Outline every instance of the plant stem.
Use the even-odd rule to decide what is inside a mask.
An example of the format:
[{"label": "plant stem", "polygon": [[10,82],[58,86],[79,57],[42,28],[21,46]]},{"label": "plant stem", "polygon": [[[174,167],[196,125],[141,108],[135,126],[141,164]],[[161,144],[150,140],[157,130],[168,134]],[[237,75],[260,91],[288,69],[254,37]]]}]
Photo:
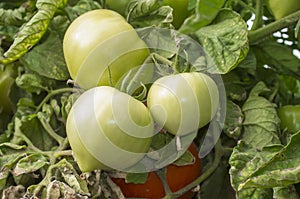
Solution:
[{"label": "plant stem", "polygon": [[252,26],[251,30],[253,30],[253,31],[261,27],[262,25],[263,9],[263,0],[256,0],[256,6],[255,17],[254,22]]},{"label": "plant stem", "polygon": [[51,137],[56,140],[59,145],[63,144],[64,138],[57,134],[53,129],[47,120],[46,116],[42,113],[40,112],[36,115],[38,115],[38,118],[44,128]]},{"label": "plant stem", "polygon": [[251,12],[256,14],[255,11],[256,13],[255,9],[254,9],[243,1],[242,0],[238,0],[238,2],[241,6],[250,10]]},{"label": "plant stem", "polygon": [[296,24],[300,18],[300,10],[298,11],[293,13],[283,18],[269,24],[263,27],[253,31],[250,31],[248,36],[250,44],[250,45],[254,45],[257,44],[265,38],[271,35],[275,32],[292,25]]},{"label": "plant stem", "polygon": [[45,103],[52,97],[58,94],[66,92],[73,92],[77,89],[73,88],[63,88],[55,90],[54,90],[49,93],[48,94],[43,100],[37,108],[36,111],[36,113],[40,110]]}]

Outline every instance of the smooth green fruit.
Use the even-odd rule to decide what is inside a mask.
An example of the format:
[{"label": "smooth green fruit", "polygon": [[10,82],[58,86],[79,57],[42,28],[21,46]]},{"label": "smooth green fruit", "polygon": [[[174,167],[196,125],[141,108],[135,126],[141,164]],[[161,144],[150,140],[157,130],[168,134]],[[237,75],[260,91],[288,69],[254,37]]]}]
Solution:
[{"label": "smooth green fruit", "polygon": [[129,95],[121,92],[114,88],[106,86],[102,86],[93,88],[83,93],[75,102],[68,116],[66,127],[67,135],[76,160],[80,168],[83,172],[90,171],[97,169],[109,169],[124,170],[132,166],[142,159],[150,146],[154,129],[154,125],[148,109],[143,103],[135,99]]},{"label": "smooth green fruit", "polygon": [[300,130],[300,105],[288,105],[281,107],[278,111],[278,115],[281,121],[280,125],[281,127],[281,129],[286,129],[290,132],[295,133]]},{"label": "smooth green fruit", "polygon": [[162,127],[174,135],[183,135],[194,132],[209,123],[212,118],[215,114],[219,105],[219,94],[217,85],[208,75],[196,72],[190,73],[182,73],[163,77],[154,82],[149,91],[147,98],[147,103],[154,120]]},{"label": "smooth green fruit", "polygon": [[65,34],[63,44],[64,55],[70,75],[74,79],[76,84],[85,89],[87,89],[101,85],[108,85],[112,86],[116,85],[120,78],[131,69],[140,66],[149,55],[149,50],[146,45],[138,36],[136,32],[131,25],[127,23],[123,17],[115,11],[102,9],[87,12],[74,20],[68,28]]}]

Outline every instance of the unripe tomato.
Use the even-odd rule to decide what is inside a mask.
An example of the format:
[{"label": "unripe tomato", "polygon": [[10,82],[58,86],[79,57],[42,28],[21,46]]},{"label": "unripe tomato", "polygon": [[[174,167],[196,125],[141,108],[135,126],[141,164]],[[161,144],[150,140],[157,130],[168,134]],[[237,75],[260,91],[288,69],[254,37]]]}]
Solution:
[{"label": "unripe tomato", "polygon": [[147,103],[154,120],[162,127],[172,134],[183,135],[193,132],[209,123],[209,122],[215,114],[219,105],[219,95],[218,88],[214,81],[206,74],[195,72],[190,73],[182,73],[163,77],[154,82],[149,91],[147,98]]},{"label": "unripe tomato", "polygon": [[288,105],[281,107],[278,111],[278,115],[281,121],[280,125],[281,127],[281,129],[286,129],[290,132],[295,133],[300,130],[300,105]]},{"label": "unripe tomato", "polygon": [[[171,191],[175,192],[191,183],[201,175],[201,166],[196,145],[192,144],[189,148],[189,150],[193,155],[195,159],[194,163],[190,165],[181,166],[177,166],[172,164],[166,167],[166,180]],[[162,198],[165,196],[165,192],[164,187],[161,180],[158,175],[154,172],[150,172],[145,183],[143,184],[126,183],[124,178],[112,178],[113,181],[119,186],[123,193],[126,198]],[[195,195],[192,191],[188,191],[182,195],[179,199],[191,199]]]},{"label": "unripe tomato", "polygon": [[149,51],[146,45],[138,36],[136,32],[131,25],[127,23],[123,17],[115,11],[102,9],[87,12],[74,20],[68,28],[65,34],[63,44],[64,55],[70,75],[80,87],[86,89],[94,87],[98,85],[109,85],[114,86],[122,76],[132,68],[136,67],[141,65],[149,54]]},{"label": "unripe tomato", "polygon": [[0,113],[4,111],[4,112],[8,113],[12,113],[12,103],[9,97],[10,91],[15,79],[14,80],[15,73],[12,67],[14,66],[6,66],[3,72],[0,68]]},{"label": "unripe tomato", "polygon": [[148,109],[144,104],[127,94],[123,93],[112,87],[104,86],[93,88],[83,93],[75,102],[68,116],[66,127],[67,135],[76,160],[80,168],[83,172],[90,171],[97,169],[110,169],[123,170],[137,163],[145,154],[148,150],[150,146],[154,129],[153,122]]},{"label": "unripe tomato", "polygon": [[162,0],[162,5],[167,5],[173,8],[173,20],[172,24],[173,24],[175,28],[179,28],[186,18],[191,14],[189,10],[188,11],[189,0]]},{"label": "unripe tomato", "polygon": [[266,0],[267,7],[268,7],[271,12],[274,16],[276,20],[280,19],[300,9],[300,1],[298,0],[288,0],[290,1],[282,0]]}]

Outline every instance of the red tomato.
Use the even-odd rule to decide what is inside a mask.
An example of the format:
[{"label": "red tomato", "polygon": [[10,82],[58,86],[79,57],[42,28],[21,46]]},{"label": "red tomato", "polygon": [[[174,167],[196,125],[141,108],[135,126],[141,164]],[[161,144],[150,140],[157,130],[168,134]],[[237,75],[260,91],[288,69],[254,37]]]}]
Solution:
[{"label": "red tomato", "polygon": [[[143,184],[126,183],[124,178],[112,178],[113,181],[119,186],[123,193],[126,198],[149,198],[154,199],[163,198],[165,195],[164,187],[158,175],[154,172],[150,172],[148,175],[147,181]],[[193,144],[188,148],[195,158],[195,162],[191,165],[181,166],[171,165],[167,166],[167,171],[166,178],[171,191],[175,192],[184,187],[192,182],[201,175],[201,166],[197,148],[195,144]],[[191,199],[196,193],[189,191],[183,195],[178,198],[180,199]]]}]

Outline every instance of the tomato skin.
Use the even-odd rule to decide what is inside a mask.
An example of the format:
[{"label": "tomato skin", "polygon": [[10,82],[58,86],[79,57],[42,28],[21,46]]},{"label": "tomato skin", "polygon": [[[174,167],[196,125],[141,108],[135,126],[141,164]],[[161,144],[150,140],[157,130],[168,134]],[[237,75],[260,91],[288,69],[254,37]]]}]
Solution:
[{"label": "tomato skin", "polygon": [[274,16],[276,20],[280,19],[300,9],[300,4],[299,0],[289,0],[288,3],[284,0],[267,0],[266,3],[268,8]]},{"label": "tomato skin", "polygon": [[173,8],[173,20],[172,24],[173,24],[175,28],[179,28],[187,17],[192,13],[188,10],[189,0],[162,0],[162,5],[167,5]]},{"label": "tomato skin", "polygon": [[[196,146],[194,143],[188,148],[195,158],[195,162],[192,165],[178,166],[171,164],[166,167],[166,179],[170,189],[173,192],[175,192],[189,184],[199,177],[201,174],[201,165],[200,160],[198,156],[198,151]],[[126,183],[124,178],[112,178],[113,181],[119,186],[123,193],[126,198],[150,198],[154,199],[163,198],[165,195],[164,187],[158,175],[154,172],[150,172],[145,183],[144,184],[140,184]],[[180,199],[191,199],[196,193],[189,191],[178,198]]]},{"label": "tomato skin", "polygon": [[278,111],[278,115],[281,121],[280,125],[281,129],[283,129],[287,128],[288,131],[294,133],[295,133],[300,130],[300,105],[288,105],[281,107]]},{"label": "tomato skin", "polygon": [[203,73],[193,72],[191,73],[182,73],[174,75],[165,76],[155,81],[149,90],[147,98],[147,104],[154,120],[160,126],[164,128],[169,132],[175,135],[184,135],[193,132],[209,123],[209,122],[215,114],[219,105],[219,92],[216,83],[207,75]]},{"label": "tomato skin", "polygon": [[87,12],[75,19],[68,28],[64,36],[63,47],[64,55],[70,75],[80,87],[87,89],[101,85],[109,85],[114,86],[122,76],[132,68],[140,66],[149,55],[149,50],[146,45],[138,36],[136,32],[131,25],[127,23],[123,17],[115,11],[102,9]]},{"label": "tomato skin", "polygon": [[10,114],[13,112],[12,107],[13,109],[13,105],[9,97],[10,91],[13,84],[15,80],[14,77],[16,76],[13,66],[6,66],[4,70],[2,71],[0,68],[0,113],[4,112]]},{"label": "tomato skin", "polygon": [[66,126],[67,135],[76,160],[80,168],[84,172],[99,169],[109,170],[111,169],[122,170],[134,165],[141,159],[148,150],[150,146],[154,129],[154,125],[148,109],[144,104],[127,94],[123,93],[112,87],[106,86],[102,86],[93,88],[83,93],[75,102],[68,116]]}]

